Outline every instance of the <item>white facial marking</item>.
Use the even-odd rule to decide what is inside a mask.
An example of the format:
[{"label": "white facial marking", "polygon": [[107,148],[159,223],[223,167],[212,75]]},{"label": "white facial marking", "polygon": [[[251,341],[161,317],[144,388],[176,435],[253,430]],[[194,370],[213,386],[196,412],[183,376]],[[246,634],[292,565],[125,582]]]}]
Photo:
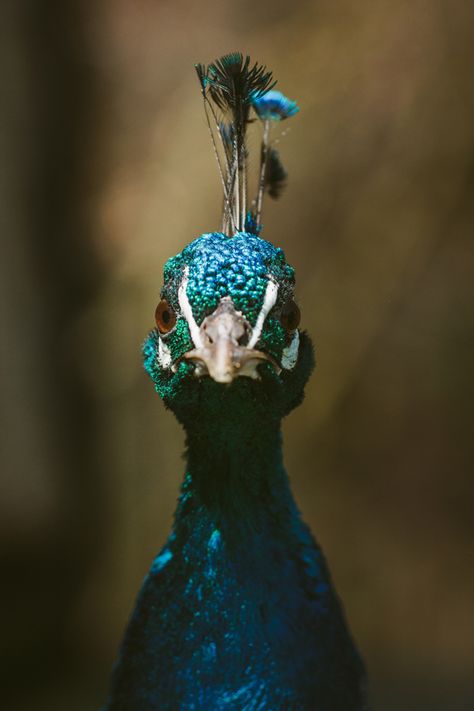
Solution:
[{"label": "white facial marking", "polygon": [[278,291],[278,285],[269,279],[266,289],[263,305],[257,318],[257,320],[248,344],[248,348],[254,348],[260,337],[265,320],[268,314],[275,304],[276,302]]},{"label": "white facial marking", "polygon": [[167,369],[171,366],[172,360],[171,352],[169,348],[165,342],[159,336],[158,343],[158,354],[157,358],[160,365],[163,369]]},{"label": "white facial marking", "polygon": [[299,348],[299,332],[300,331],[296,330],[293,336],[291,343],[284,349],[282,353],[281,364],[283,368],[289,370],[293,369],[296,363],[298,358]]},{"label": "white facial marking", "polygon": [[188,283],[189,267],[186,265],[184,272],[184,276],[178,291],[178,300],[182,313],[188,324],[190,332],[195,348],[201,348],[203,345],[200,333],[200,330],[194,318],[190,304],[186,292]]}]

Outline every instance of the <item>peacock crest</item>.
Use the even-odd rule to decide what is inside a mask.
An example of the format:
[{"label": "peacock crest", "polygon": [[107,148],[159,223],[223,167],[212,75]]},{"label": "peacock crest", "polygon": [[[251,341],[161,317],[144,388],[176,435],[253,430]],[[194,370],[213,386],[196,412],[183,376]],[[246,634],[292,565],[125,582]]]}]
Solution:
[{"label": "peacock crest", "polygon": [[[298,104],[274,89],[276,83],[271,72],[264,65],[252,64],[249,56],[243,57],[242,53],[232,53],[224,56],[207,66],[198,62],[195,66],[201,88],[206,118],[223,191],[222,233],[230,236],[243,231],[258,235],[262,228],[261,218],[264,194],[268,193],[271,198],[277,199],[286,185],[287,173],[280,159],[279,152],[272,143],[271,132],[272,125],[294,116],[299,110]],[[256,194],[249,202],[249,153],[247,143],[247,133],[251,124],[259,124],[262,131]]]}]

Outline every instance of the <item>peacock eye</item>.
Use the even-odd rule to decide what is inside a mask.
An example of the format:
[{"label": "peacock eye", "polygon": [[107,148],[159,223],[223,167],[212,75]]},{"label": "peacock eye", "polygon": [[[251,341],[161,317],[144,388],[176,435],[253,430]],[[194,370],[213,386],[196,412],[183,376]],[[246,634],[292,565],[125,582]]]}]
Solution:
[{"label": "peacock eye", "polygon": [[176,315],[173,309],[165,299],[162,299],[156,308],[155,315],[155,319],[158,330],[162,335],[169,333],[174,327],[176,323]]},{"label": "peacock eye", "polygon": [[284,305],[281,311],[280,316],[280,320],[281,324],[285,330],[289,332],[293,331],[297,329],[299,325],[301,316],[299,308],[293,299],[289,299]]}]

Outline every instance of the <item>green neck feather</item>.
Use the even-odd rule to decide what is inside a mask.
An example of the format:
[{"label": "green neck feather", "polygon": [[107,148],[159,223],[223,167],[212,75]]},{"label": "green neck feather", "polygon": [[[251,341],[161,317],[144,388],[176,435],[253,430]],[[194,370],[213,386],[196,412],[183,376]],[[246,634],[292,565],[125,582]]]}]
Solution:
[{"label": "green neck feather", "polygon": [[205,422],[194,428],[187,436],[188,482],[196,499],[206,510],[217,526],[227,528],[241,535],[245,531],[257,530],[269,523],[269,519],[279,518],[283,525],[291,498],[286,473],[283,468],[282,459],[280,426],[278,422],[259,424],[250,419],[239,423],[229,420],[224,423]]}]

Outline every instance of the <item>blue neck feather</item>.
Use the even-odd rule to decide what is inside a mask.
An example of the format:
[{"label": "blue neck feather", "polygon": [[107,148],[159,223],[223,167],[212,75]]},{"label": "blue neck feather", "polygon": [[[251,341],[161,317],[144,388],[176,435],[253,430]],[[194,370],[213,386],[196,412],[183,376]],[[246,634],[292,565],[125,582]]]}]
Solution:
[{"label": "blue neck feather", "polygon": [[188,428],[188,466],[169,542],[156,559],[145,581],[125,638],[115,676],[108,711],[207,710],[221,709],[362,710],[360,683],[363,668],[350,638],[321,553],[299,516],[282,462],[280,426],[277,418],[258,423],[251,417],[231,416],[239,408],[227,409],[217,419],[213,411]]}]

